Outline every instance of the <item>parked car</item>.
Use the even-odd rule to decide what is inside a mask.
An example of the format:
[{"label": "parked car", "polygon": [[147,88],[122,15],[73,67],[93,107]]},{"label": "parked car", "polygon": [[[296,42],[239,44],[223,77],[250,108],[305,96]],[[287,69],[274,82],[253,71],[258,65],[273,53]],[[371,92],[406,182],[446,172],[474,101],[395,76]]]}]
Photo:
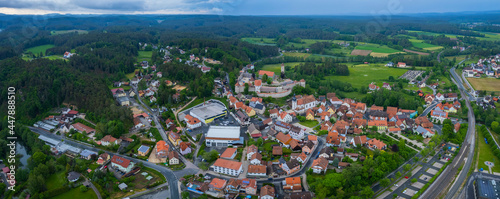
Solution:
[{"label": "parked car", "polygon": [[404,177],[407,179],[410,177],[406,176]]}]

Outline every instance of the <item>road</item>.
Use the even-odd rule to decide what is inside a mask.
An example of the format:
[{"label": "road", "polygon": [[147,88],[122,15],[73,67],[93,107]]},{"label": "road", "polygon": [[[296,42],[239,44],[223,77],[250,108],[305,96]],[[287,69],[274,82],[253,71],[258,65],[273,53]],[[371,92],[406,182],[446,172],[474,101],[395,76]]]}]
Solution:
[{"label": "road", "polygon": [[[174,172],[164,166],[160,166],[149,162],[134,158],[122,155],[109,151],[104,151],[113,156],[117,156],[133,160],[135,162],[141,162],[145,166],[149,167],[158,171],[165,176],[169,185],[169,189],[171,193],[172,198],[181,198],[179,190],[177,189],[178,185],[178,180]],[[67,139],[61,136],[53,134],[44,130],[32,127],[27,127],[31,130],[36,133],[57,140],[63,139],[65,143],[78,148],[85,149],[96,152],[100,150],[93,147],[76,142],[70,139]]]},{"label": "road", "polygon": [[[450,69],[450,73],[455,81],[454,83],[457,84],[458,88],[461,90],[462,96],[463,98],[468,95],[469,96],[469,101],[474,101],[476,100],[467,90],[464,86],[463,84],[464,84],[461,78],[456,74],[455,67],[454,67]],[[462,60],[458,65],[459,65],[466,60]],[[467,95],[464,95],[464,93],[467,94]]]},{"label": "road", "polygon": [[[466,92],[469,96],[469,98],[465,97],[466,103],[468,110],[468,129],[466,137],[462,145],[458,154],[453,161],[419,198],[436,198],[440,196],[443,191],[447,191],[446,195],[446,199],[452,198],[455,194],[459,192],[460,187],[464,181],[472,163],[473,155],[475,144],[475,117],[469,101],[473,98],[467,91],[463,86],[459,78],[455,72],[455,68],[454,67],[449,71],[455,79],[456,83],[458,86],[462,95],[462,96],[466,96]],[[458,176],[454,181],[459,183],[454,183],[448,191],[447,188],[453,180],[459,169],[463,163],[465,163],[461,171]],[[461,64],[463,61],[457,64],[457,65]]]}]

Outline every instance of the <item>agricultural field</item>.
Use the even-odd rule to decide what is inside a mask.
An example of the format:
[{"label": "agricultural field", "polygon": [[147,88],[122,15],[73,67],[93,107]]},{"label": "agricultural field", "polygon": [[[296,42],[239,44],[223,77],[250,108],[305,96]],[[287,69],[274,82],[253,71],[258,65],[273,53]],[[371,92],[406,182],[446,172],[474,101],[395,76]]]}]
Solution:
[{"label": "agricultural field", "polygon": [[443,48],[442,46],[432,45],[434,44],[425,43],[424,40],[413,39],[409,39],[409,40],[412,44],[414,47],[421,48],[425,50],[435,50]]},{"label": "agricultural field", "polygon": [[152,51],[139,51],[139,56],[137,57],[137,61],[139,62],[146,61],[151,62],[152,55]]},{"label": "agricultural field", "polygon": [[76,30],[63,30],[51,31],[51,35],[55,35],[64,34],[78,32],[78,34],[86,34],[89,32],[85,30],[78,30],[74,29]]},{"label": "agricultural field", "polygon": [[[268,64],[263,66],[262,70],[271,71],[276,73],[279,74],[281,73],[281,64]],[[290,62],[288,63],[284,63],[285,67],[288,66],[292,67],[293,68],[297,65],[304,62]]]},{"label": "agricultural field", "polygon": [[500,79],[490,78],[467,78],[467,79],[474,88],[476,90],[480,90],[491,91],[500,92]]},{"label": "agricultural field", "polygon": [[274,39],[270,38],[243,38],[240,40],[250,43],[260,45],[276,45],[276,41],[275,43]]},{"label": "agricultural field", "polygon": [[[327,42],[338,43],[343,41],[337,40],[328,40],[308,39],[303,39],[302,38],[301,43],[290,42],[286,45],[287,47],[298,48],[308,48],[313,44],[319,42]],[[241,38],[242,41],[248,42],[253,44],[262,45],[276,45],[276,43],[273,38],[262,38],[248,37],[244,37],[246,38]]]},{"label": "agricultural field", "polygon": [[[478,32],[484,34],[485,34],[485,37],[476,37],[477,39],[489,41],[499,41],[500,39],[500,34],[498,33],[482,32]],[[407,31],[410,32],[415,32],[419,34],[433,36],[442,35],[441,33],[437,33],[421,31]],[[463,37],[463,35],[445,34],[443,34],[447,37],[452,38],[456,38],[457,36],[462,37]],[[479,31],[475,31],[477,32]]]},{"label": "agricultural field", "polygon": [[391,54],[401,53],[405,53],[404,52],[394,49],[387,47],[389,46],[375,44],[369,43],[365,43],[361,44],[357,44],[359,45],[355,47],[355,50],[362,50],[371,51],[370,55],[374,57],[383,57],[387,56]]},{"label": "agricultural field", "polygon": [[349,66],[350,76],[329,76],[325,77],[327,80],[332,79],[350,83],[353,87],[357,88],[366,87],[372,82],[376,82],[377,85],[381,86],[384,82],[388,81],[389,76],[394,76],[392,77],[397,78],[405,73],[408,69],[391,68],[387,67],[382,63],[376,64],[361,64]]},{"label": "agricultural field", "polygon": [[48,44],[47,45],[43,45],[29,48],[24,51],[26,52],[30,52],[36,55],[39,55],[40,51],[41,52],[45,55],[46,50],[54,47],[56,45]]},{"label": "agricultural field", "polygon": [[306,58],[310,56],[312,54],[304,53],[287,52],[283,53],[284,56],[297,57],[301,57]]}]

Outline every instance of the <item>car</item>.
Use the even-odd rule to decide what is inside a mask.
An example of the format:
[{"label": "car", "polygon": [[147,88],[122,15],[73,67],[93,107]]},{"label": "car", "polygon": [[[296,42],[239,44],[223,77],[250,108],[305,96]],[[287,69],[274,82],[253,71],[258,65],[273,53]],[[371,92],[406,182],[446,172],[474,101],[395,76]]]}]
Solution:
[{"label": "car", "polygon": [[424,180],[427,180],[427,177],[424,177]]},{"label": "car", "polygon": [[105,170],[108,166],[106,166],[108,165],[104,166]]},{"label": "car", "polygon": [[407,190],[405,190],[401,193],[406,193]]},{"label": "car", "polygon": [[397,184],[393,184],[397,187],[400,185]]},{"label": "car", "polygon": [[407,179],[410,177],[406,176],[404,177]]}]

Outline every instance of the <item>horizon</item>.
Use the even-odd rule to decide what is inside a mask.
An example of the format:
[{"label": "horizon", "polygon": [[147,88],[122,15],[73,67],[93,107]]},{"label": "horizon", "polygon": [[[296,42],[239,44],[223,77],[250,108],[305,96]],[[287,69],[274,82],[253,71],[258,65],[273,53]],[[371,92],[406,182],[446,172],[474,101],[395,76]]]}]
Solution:
[{"label": "horizon", "polygon": [[0,0],[0,13],[8,15],[51,15],[55,14],[68,15],[213,15],[236,16],[357,16],[438,14],[472,12],[488,12],[499,11],[500,8],[491,9],[491,5],[499,2],[492,0],[464,1],[458,5],[456,1],[448,0],[435,1],[429,0],[414,1],[410,0],[391,0],[371,1],[367,0],[335,1],[318,0],[306,2],[296,0],[288,1],[279,0],[270,2],[262,0],[247,1],[239,0],[189,0],[167,1],[143,0],[109,0],[105,2],[94,0],[88,0],[84,2],[71,0],[22,0],[16,1]]}]

